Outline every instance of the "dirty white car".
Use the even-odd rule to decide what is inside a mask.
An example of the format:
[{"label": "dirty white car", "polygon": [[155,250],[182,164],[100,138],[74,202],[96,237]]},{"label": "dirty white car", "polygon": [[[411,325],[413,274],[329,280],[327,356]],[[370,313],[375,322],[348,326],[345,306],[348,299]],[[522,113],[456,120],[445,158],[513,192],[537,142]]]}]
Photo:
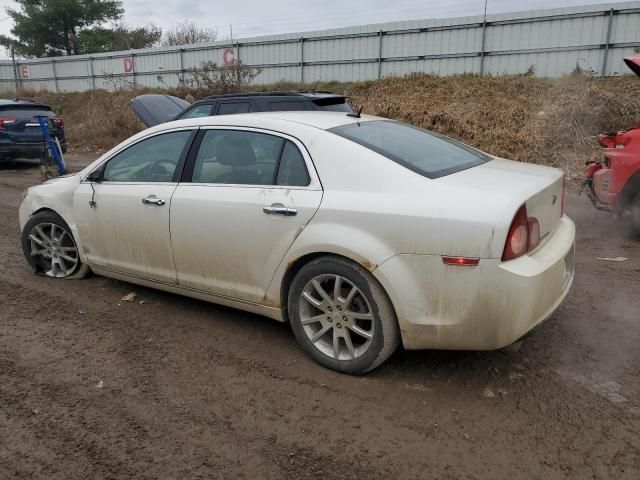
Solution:
[{"label": "dirty white car", "polygon": [[563,173],[557,169],[499,159],[428,131],[381,118],[325,112],[276,112],[191,119],[162,124],[131,137],[77,174],[59,178],[29,189],[20,208],[23,250],[34,271],[55,278],[80,277],[89,272],[235,307],[289,323],[303,349],[322,365],[344,372],[363,373],[383,363],[401,343],[408,349],[496,349],[510,345],[548,317],[566,296],[573,278],[574,224],[563,212]]}]

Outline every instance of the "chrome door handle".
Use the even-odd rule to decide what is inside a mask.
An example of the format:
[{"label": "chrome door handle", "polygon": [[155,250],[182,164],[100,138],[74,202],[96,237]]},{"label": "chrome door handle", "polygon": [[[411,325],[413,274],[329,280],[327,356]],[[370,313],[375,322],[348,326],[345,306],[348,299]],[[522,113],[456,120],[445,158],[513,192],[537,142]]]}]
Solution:
[{"label": "chrome door handle", "polygon": [[274,215],[293,216],[297,215],[297,210],[293,208],[287,207],[281,204],[275,204],[263,207],[263,213]]},{"label": "chrome door handle", "polygon": [[154,205],[161,206],[165,204],[165,201],[156,197],[155,195],[150,195],[142,199],[142,203],[145,204],[149,204]]}]

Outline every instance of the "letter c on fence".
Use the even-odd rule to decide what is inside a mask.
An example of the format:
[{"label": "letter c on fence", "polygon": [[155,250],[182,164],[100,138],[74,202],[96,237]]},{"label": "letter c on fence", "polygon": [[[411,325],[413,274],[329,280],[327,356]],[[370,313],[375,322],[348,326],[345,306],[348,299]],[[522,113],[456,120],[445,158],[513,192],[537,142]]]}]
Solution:
[{"label": "letter c on fence", "polygon": [[131,57],[127,57],[123,59],[124,63],[124,73],[129,73],[133,72],[133,66],[134,68],[133,60]]},{"label": "letter c on fence", "polygon": [[225,49],[224,48],[222,58],[223,56],[223,63],[226,65],[234,65],[235,63],[235,53],[234,48],[230,47]]}]

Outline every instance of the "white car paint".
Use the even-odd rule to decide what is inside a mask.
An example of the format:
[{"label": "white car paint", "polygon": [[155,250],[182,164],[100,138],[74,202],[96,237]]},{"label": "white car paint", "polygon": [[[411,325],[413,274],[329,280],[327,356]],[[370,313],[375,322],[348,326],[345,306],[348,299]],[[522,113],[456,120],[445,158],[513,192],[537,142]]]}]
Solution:
[{"label": "white car paint", "polygon": [[[190,119],[158,125],[140,133],[112,149],[78,174],[30,188],[20,210],[21,228],[33,213],[45,208],[58,212],[72,228],[83,262],[91,266],[96,273],[228,305],[283,320],[283,287],[288,269],[309,254],[328,253],[344,256],[363,265],[378,279],[394,304],[405,348],[495,349],[511,344],[550,315],[566,295],[573,279],[574,224],[561,211],[563,173],[557,169],[499,159],[436,179],[428,179],[356,143],[325,130],[336,126],[379,119],[367,116],[357,119],[333,112],[274,112]],[[259,130],[293,139],[303,153],[312,181],[308,187],[242,186],[180,183],[94,184],[95,196],[86,176],[122,149],[154,134],[178,129],[218,127]],[[522,204],[540,221],[542,242],[535,250],[515,260],[501,261],[508,229],[516,211]],[[263,215],[262,208],[276,203],[298,209],[298,216],[278,217]],[[443,255],[480,258],[478,267],[443,265]],[[165,199],[168,208],[159,208],[139,203],[148,194]],[[88,205],[94,195],[98,208]]]}]

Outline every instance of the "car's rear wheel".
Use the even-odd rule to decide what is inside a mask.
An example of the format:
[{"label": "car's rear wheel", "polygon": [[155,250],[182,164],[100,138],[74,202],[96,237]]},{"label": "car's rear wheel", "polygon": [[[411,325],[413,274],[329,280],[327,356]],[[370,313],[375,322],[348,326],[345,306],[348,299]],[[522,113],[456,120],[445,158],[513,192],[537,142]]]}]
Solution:
[{"label": "car's rear wheel", "polygon": [[341,258],[328,256],[316,259],[302,267],[292,282],[288,299],[288,314],[294,334],[304,350],[319,363],[327,367],[344,373],[359,374],[372,370],[384,362],[396,349],[399,343],[399,332],[394,309],[386,293],[371,273],[359,265]]},{"label": "car's rear wheel", "polygon": [[81,263],[77,245],[69,227],[63,219],[53,212],[46,211],[34,215],[24,226],[21,237],[23,252],[28,262],[37,273],[53,278],[77,278],[86,274],[89,269]]}]

